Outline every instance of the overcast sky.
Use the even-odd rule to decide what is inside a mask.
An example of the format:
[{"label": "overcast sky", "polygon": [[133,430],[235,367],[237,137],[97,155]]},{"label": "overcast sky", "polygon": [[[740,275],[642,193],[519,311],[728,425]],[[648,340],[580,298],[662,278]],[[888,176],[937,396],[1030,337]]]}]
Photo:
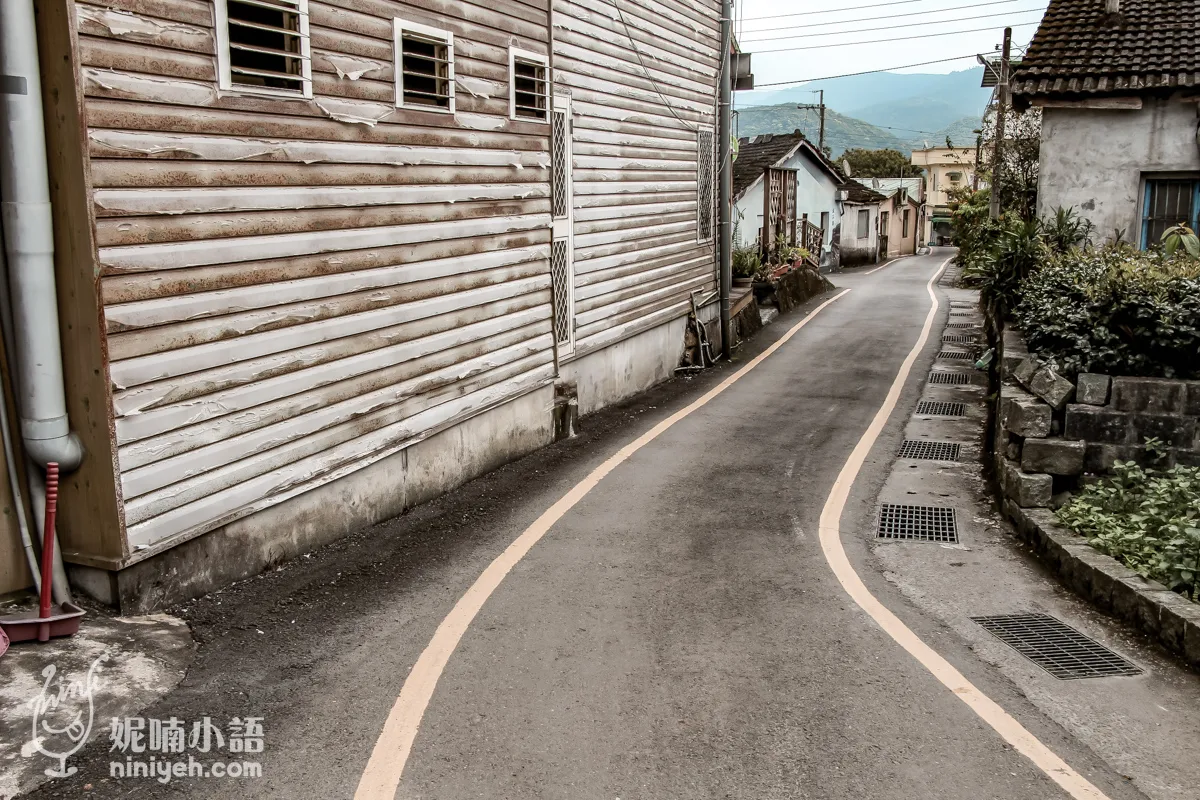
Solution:
[{"label": "overcast sky", "polygon": [[[736,17],[735,30],[744,51],[751,53],[756,85],[811,79],[989,52],[1001,45],[1004,25],[1014,25],[1014,45],[1027,46],[1046,7],[1048,0],[734,0]],[[894,71],[946,73],[972,67],[975,61],[966,59]],[[875,43],[828,47],[833,44],[868,42]]]}]

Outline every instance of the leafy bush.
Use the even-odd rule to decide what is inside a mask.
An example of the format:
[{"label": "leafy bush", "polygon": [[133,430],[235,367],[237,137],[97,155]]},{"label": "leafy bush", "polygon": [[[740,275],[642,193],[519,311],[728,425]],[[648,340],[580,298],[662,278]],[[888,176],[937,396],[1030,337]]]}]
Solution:
[{"label": "leafy bush", "polygon": [[1043,236],[1048,246],[1055,252],[1063,254],[1075,248],[1082,248],[1090,246],[1095,227],[1091,221],[1078,215],[1073,208],[1058,207],[1052,216],[1048,216],[1043,222]]},{"label": "leafy bush", "polygon": [[763,265],[757,245],[735,247],[732,252],[732,276],[739,278],[752,278],[760,271]]},{"label": "leafy bush", "polygon": [[1042,226],[1038,220],[1011,219],[1005,221],[989,252],[983,256],[978,265],[968,271],[974,285],[979,287],[982,301],[1003,319],[1017,303],[1022,282],[1037,270],[1050,254],[1042,238]]},{"label": "leafy bush", "polygon": [[1093,250],[1074,251],[1051,257],[1021,284],[1014,314],[1016,325],[1024,330],[1031,350],[1054,359],[1066,373],[1091,372],[1146,377],[1200,378],[1200,262],[1181,255],[1171,257],[1162,252],[1139,252],[1120,245]]},{"label": "leafy bush", "polygon": [[1195,600],[1200,590],[1200,468],[1176,467],[1168,471],[1148,470],[1131,463],[1119,463],[1109,478],[1086,487],[1067,505],[1057,512],[1058,520],[1088,540],[1091,545],[1115,558],[1145,577],[1159,581]]}]

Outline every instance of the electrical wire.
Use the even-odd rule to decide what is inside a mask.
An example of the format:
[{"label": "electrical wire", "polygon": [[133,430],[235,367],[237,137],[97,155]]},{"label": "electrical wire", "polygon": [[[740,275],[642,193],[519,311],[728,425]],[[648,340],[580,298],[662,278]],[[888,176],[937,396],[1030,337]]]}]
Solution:
[{"label": "electrical wire", "polygon": [[[842,8],[808,11],[756,17],[746,17],[743,21],[752,21],[768,19],[775,19],[796,16],[805,16],[817,14],[839,13],[847,11],[853,11],[913,4],[925,0],[891,0],[890,2],[886,2]],[[1015,2],[1018,0],[992,0],[996,2]]]},{"label": "electrical wire", "polygon": [[[877,22],[883,20],[905,18],[916,16],[925,16],[953,11],[966,10],[975,10],[983,7],[1020,2],[1024,0],[995,0],[990,2],[956,6],[940,9],[891,15],[887,15],[825,22],[808,22],[798,25],[786,25],[782,27],[776,26],[744,32],[750,34],[805,28],[822,27],[863,22]],[[1044,11],[1044,4],[1039,10]],[[935,20],[928,24],[934,24]]]},{"label": "electrical wire", "polygon": [[[900,41],[905,41],[980,32],[993,31],[994,27],[951,31],[938,33],[860,41],[806,46],[763,50],[758,50],[753,54],[761,54],[779,52],[788,52],[876,44],[882,44]],[[1040,22],[1020,23],[1006,26],[1011,28],[1038,26]]]},{"label": "electrical wire", "polygon": [[[652,76],[643,59],[642,55],[635,42],[620,6],[619,0],[612,0],[632,49],[647,79],[667,109],[681,124],[685,129],[697,132],[702,128],[699,124],[689,122],[680,117],[671,104],[660,90],[657,82]],[[723,69],[726,62],[731,59],[727,53],[721,61]],[[718,87],[723,76],[718,71]]]},{"label": "electrical wire", "polygon": [[969,55],[940,59],[890,67],[843,74],[768,83],[756,83],[756,89],[770,87],[795,85],[841,78],[883,73],[899,70],[965,60],[974,60],[978,57],[976,53]]},{"label": "electrical wire", "polygon": [[764,41],[787,40],[793,39],[854,34],[869,32],[892,30],[900,28],[925,27],[932,25],[953,23],[1021,14],[1035,13],[1040,14],[1045,13],[1043,8],[1033,8],[1024,10],[1000,12],[989,14],[933,21],[924,21],[912,23],[896,24],[870,28],[861,28],[843,31],[834,31],[766,37],[747,40],[751,44]]}]

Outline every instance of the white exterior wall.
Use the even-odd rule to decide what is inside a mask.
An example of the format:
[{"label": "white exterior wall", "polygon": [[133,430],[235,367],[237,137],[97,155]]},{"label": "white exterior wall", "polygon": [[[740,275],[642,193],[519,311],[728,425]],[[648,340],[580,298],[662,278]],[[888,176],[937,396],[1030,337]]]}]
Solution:
[{"label": "white exterior wall", "polygon": [[[866,263],[876,263],[878,255],[879,204],[865,205],[846,203],[840,240],[841,266],[853,266]],[[861,210],[867,210],[869,218],[868,234],[866,238],[858,238],[858,215]]]},{"label": "white exterior wall", "polygon": [[[809,158],[798,152],[782,164],[781,168],[797,170],[796,220],[800,220],[806,213],[811,224],[820,226],[822,213],[830,213],[830,223],[825,232],[824,244],[827,250],[832,240],[832,230],[841,222],[841,212],[837,197],[838,185],[830,175],[812,163]],[[760,178],[743,195],[736,203],[733,218],[738,227],[735,245],[744,245],[753,243],[763,223],[764,190],[765,182]]]},{"label": "white exterior wall", "polygon": [[1115,230],[1125,230],[1125,240],[1141,244],[1141,210],[1143,195],[1143,178],[1149,173],[1200,172],[1200,148],[1197,141],[1197,105],[1150,98],[1142,110],[1111,110],[1044,108],[1043,113],[1038,213],[1045,216],[1059,207],[1075,208],[1096,226],[1096,239],[1112,239]]}]

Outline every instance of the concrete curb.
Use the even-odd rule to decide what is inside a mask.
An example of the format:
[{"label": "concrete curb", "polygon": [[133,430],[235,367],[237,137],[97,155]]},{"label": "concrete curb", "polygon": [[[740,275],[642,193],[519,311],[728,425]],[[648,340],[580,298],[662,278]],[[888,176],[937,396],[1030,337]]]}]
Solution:
[{"label": "concrete curb", "polygon": [[1002,503],[1005,516],[1012,522],[1019,536],[1033,548],[1044,563],[1054,571],[1064,585],[1103,611],[1129,623],[1159,643],[1194,669],[1200,671],[1200,607],[1155,581],[1148,580],[1091,547],[1086,541],[1055,522],[1052,512],[1046,509],[1022,508],[1006,498]]}]

